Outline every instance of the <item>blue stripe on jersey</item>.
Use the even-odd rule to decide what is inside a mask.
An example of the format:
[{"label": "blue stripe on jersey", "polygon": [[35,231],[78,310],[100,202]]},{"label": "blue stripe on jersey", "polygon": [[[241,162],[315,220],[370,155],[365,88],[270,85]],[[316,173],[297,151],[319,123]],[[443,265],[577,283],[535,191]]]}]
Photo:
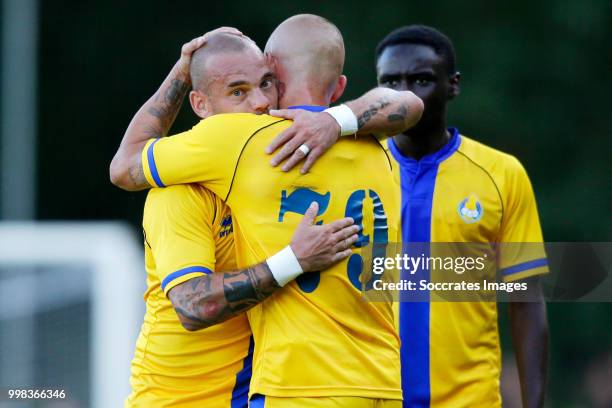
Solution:
[{"label": "blue stripe on jersey", "polygon": [[162,292],[165,288],[171,281],[189,273],[200,272],[207,274],[211,274],[212,272],[211,270],[205,267],[201,266],[193,266],[185,268],[176,271],[166,276],[163,280],[161,284]]},{"label": "blue stripe on jersey", "polygon": [[147,151],[147,155],[149,166],[150,171],[153,178],[158,187],[165,187],[158,173],[158,171],[155,162],[153,150],[154,146],[160,139],[159,138],[154,141],[154,142],[150,144],[148,149]]},{"label": "blue stripe on jersey", "polygon": [[538,259],[522,263],[509,267],[500,270],[501,276],[506,276],[517,273],[526,271],[527,270],[536,268],[548,265],[547,258]]},{"label": "blue stripe on jersey", "polygon": [[[415,252],[411,256],[429,256],[429,244],[410,245],[414,243],[428,243],[431,239],[432,202],[439,164],[457,150],[460,140],[457,129],[449,129],[452,139],[439,151],[424,157],[419,161],[401,155],[392,138],[388,142],[390,151],[399,164],[402,196],[402,230],[404,246]],[[400,325],[403,407],[429,408],[431,397],[430,370],[430,316],[429,293],[420,293],[418,299],[404,299],[400,303],[399,321]],[[413,279],[430,281],[430,270],[423,269],[413,274]],[[410,279],[407,275],[401,279]]]},{"label": "blue stripe on jersey", "polygon": [[256,394],[251,399],[249,408],[265,408],[265,396],[260,394]]},{"label": "blue stripe on jersey", "polygon": [[231,408],[247,408],[248,404],[248,398],[249,388],[252,372],[252,363],[254,347],[254,338],[251,336],[247,355],[244,360],[243,367],[237,374],[234,388],[232,392]]},{"label": "blue stripe on jersey", "polygon": [[291,106],[287,108],[290,109],[301,109],[313,112],[319,112],[323,111],[328,108],[327,106],[307,105],[297,105],[295,106]]}]

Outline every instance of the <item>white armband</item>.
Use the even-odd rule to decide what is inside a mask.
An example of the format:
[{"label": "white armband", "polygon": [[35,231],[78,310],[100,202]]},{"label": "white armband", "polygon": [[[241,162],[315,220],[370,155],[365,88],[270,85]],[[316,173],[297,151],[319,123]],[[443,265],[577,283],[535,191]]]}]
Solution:
[{"label": "white armband", "polygon": [[357,133],[358,127],[358,122],[357,118],[351,109],[346,105],[343,104],[341,105],[325,109],[324,111],[331,115],[337,122],[341,129],[341,136],[352,135]]},{"label": "white armband", "polygon": [[267,264],[271,272],[278,284],[282,287],[293,280],[298,276],[302,274],[303,272],[302,268],[290,245],[287,245],[286,247],[266,260]]}]

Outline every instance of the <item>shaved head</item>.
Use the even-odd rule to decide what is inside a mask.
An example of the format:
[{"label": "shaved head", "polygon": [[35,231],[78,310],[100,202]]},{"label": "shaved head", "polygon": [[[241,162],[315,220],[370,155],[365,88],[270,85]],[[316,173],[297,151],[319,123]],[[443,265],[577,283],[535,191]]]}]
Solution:
[{"label": "shaved head", "polygon": [[274,73],[266,62],[264,55],[254,42],[247,37],[225,32],[220,32],[209,36],[204,45],[193,53],[190,65],[190,74],[193,88],[189,95],[190,104],[195,113],[201,118],[205,118],[215,114],[237,112],[262,114],[268,112],[270,108],[276,108],[278,104],[278,92]]},{"label": "shaved head", "polygon": [[309,14],[301,14],[289,18],[280,24],[271,35],[265,47],[265,52],[274,56],[282,67],[287,73],[287,81],[305,81],[312,87],[318,87],[321,92],[328,93],[332,92],[343,69],[345,52],[342,35],[336,26],[323,17]]},{"label": "shaved head", "polygon": [[228,33],[218,33],[211,36],[204,45],[193,53],[190,68],[190,75],[193,88],[206,93],[208,85],[213,78],[206,73],[210,66],[213,62],[215,56],[236,53],[250,53],[262,55],[261,51],[253,41],[246,37]]}]

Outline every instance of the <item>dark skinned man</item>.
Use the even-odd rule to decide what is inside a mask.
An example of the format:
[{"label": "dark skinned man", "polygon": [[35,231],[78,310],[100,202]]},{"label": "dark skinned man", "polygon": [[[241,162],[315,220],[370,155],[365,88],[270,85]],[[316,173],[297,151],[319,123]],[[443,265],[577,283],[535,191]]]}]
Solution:
[{"label": "dark skinned man", "polygon": [[[402,224],[403,242],[471,242],[493,244],[498,248],[509,242],[516,243],[506,256],[492,250],[491,256],[497,256],[498,274],[502,282],[526,281],[528,302],[511,302],[509,306],[513,343],[518,365],[524,407],[543,407],[547,373],[548,326],[538,276],[547,272],[547,261],[541,246],[520,243],[542,243],[542,235],[534,195],[528,176],[517,159],[468,138],[446,125],[447,103],[458,95],[460,75],[455,66],[455,56],[452,44],[445,35],[430,27],[410,26],[397,29],[382,40],[376,50],[378,84],[398,90],[410,90],[423,100],[425,108],[420,122],[412,128],[388,140],[387,146],[398,164],[397,181],[402,191]],[[402,384],[405,407],[501,407],[499,380],[501,365],[496,302],[400,302],[399,326],[402,343]]]}]

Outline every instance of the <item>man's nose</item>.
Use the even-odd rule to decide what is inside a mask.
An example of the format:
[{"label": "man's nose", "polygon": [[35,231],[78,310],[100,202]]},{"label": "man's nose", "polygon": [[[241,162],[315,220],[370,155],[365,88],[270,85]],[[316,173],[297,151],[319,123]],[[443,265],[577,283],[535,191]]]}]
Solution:
[{"label": "man's nose", "polygon": [[267,113],[270,108],[270,102],[266,95],[259,89],[254,91],[251,100],[251,104],[252,108],[255,112],[259,114],[263,113]]},{"label": "man's nose", "polygon": [[404,91],[411,90],[408,86],[408,82],[404,79],[403,79],[399,81],[395,89],[399,91]]}]

